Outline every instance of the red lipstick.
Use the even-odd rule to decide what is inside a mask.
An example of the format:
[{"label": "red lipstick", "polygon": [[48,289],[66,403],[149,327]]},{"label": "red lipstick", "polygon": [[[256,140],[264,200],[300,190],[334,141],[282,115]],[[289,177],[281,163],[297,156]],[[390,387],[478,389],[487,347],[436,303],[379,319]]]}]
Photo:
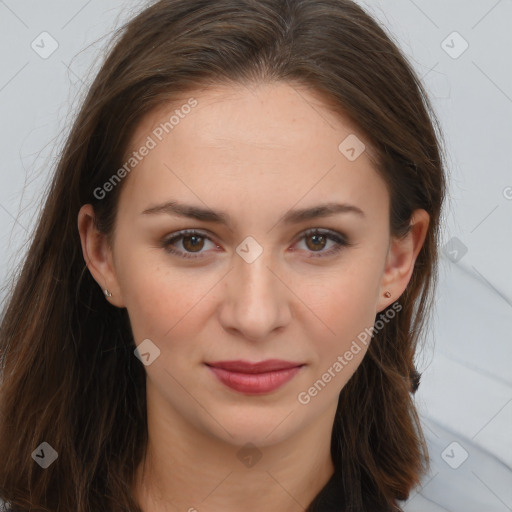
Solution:
[{"label": "red lipstick", "polygon": [[249,394],[259,394],[268,393],[277,389],[293,378],[304,364],[276,359],[270,359],[264,361],[252,363],[247,361],[238,360],[234,361],[221,361],[206,363],[208,367],[217,378],[225,385],[239,392]]}]

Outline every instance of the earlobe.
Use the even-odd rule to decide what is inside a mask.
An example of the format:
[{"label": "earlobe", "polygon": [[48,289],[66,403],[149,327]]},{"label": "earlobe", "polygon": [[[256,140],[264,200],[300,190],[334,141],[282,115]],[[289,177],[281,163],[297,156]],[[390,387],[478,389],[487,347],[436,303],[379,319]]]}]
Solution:
[{"label": "earlobe", "polygon": [[430,217],[428,213],[423,209],[419,209],[414,211],[411,217],[409,232],[402,238],[392,237],[380,286],[380,295],[377,306],[377,312],[381,311],[399,298],[406,288],[412,276],[417,257],[424,243],[428,229]]},{"label": "earlobe", "polygon": [[88,204],[82,206],[78,215],[78,228],[80,236],[83,256],[87,266],[93,277],[109,302],[118,307],[125,307],[122,297],[113,263],[112,252],[109,246],[106,235],[98,231],[95,224],[94,219],[95,214],[92,205]]}]

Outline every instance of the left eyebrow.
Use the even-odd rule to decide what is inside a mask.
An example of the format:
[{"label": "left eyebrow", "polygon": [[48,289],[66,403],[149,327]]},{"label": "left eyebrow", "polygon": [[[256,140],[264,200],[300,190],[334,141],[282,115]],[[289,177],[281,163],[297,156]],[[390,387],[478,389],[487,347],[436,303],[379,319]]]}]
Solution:
[{"label": "left eyebrow", "polygon": [[293,210],[289,211],[283,218],[283,223],[288,224],[299,223],[307,220],[324,217],[345,213],[353,213],[365,218],[364,212],[358,206],[342,203],[328,203],[326,204],[320,205],[309,208]]},{"label": "left eyebrow", "polygon": [[[230,215],[224,212],[208,209],[193,205],[184,204],[174,200],[145,209],[141,214],[159,214],[164,213],[172,216],[187,217],[202,221],[218,223],[230,226],[233,223]],[[308,208],[291,210],[284,215],[282,220],[286,224],[295,224],[303,222],[307,220],[331,216],[338,214],[352,213],[365,218],[365,214],[358,206],[342,203],[328,203]]]}]

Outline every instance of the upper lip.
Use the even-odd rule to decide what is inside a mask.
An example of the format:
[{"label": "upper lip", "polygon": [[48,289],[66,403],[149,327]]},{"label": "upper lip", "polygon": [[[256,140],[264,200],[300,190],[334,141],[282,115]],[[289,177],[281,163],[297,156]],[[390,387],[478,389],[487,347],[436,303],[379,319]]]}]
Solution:
[{"label": "upper lip", "polygon": [[220,361],[205,363],[209,366],[220,368],[230,371],[242,373],[249,373],[254,374],[293,368],[304,365],[300,363],[276,359],[270,359],[254,363],[247,361],[240,360],[226,361]]}]

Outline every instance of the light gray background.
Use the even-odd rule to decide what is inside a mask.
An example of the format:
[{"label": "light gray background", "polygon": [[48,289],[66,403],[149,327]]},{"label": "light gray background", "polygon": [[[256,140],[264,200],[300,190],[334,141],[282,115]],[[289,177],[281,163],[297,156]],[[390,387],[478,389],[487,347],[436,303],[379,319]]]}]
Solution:
[{"label": "light gray background", "polygon": [[[417,364],[424,373],[417,396],[432,457],[432,471],[404,507],[409,512],[442,510],[472,512],[512,511],[512,289],[512,29],[512,0],[369,0],[361,3],[384,24],[405,52],[426,85],[444,128],[451,190],[446,212],[437,309]],[[1,117],[0,140],[1,168],[0,191],[0,282],[6,284],[7,273],[19,262],[52,169],[81,95],[92,79],[112,30],[144,5],[138,0],[0,0],[0,97]],[[51,49],[52,39],[40,33],[47,31],[59,46],[47,59],[39,55]]]}]

